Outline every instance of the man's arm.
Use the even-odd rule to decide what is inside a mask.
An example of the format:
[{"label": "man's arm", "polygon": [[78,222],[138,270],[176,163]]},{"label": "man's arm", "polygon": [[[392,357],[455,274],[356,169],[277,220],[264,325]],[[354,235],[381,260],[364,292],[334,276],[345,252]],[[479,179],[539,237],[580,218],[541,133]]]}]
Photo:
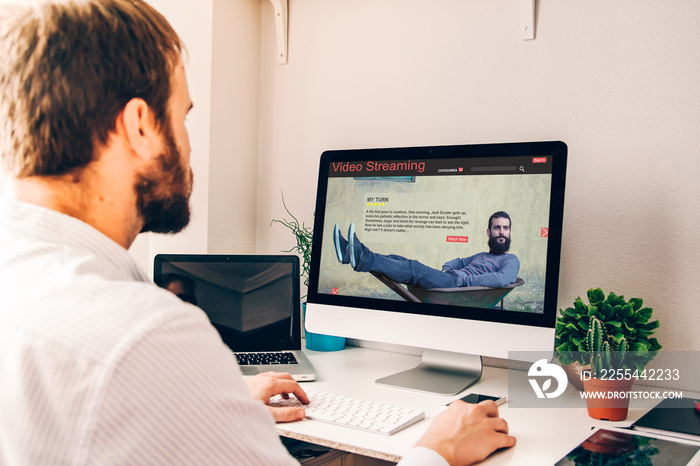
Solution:
[{"label": "man's arm", "polygon": [[449,261],[445,263],[442,267],[442,271],[445,272],[462,269],[467,267],[473,260],[475,256],[471,256],[464,258],[456,258]]},{"label": "man's arm", "polygon": [[498,288],[507,286],[514,283],[517,279],[519,271],[520,263],[516,255],[508,254],[499,269],[493,272],[469,276],[465,277],[466,282],[463,286],[485,286]]},{"label": "man's arm", "polygon": [[288,399],[292,395],[298,399],[302,403],[308,405],[310,402],[307,395],[290,374],[286,373],[267,372],[246,379],[246,382],[253,397],[263,402],[278,423],[299,421],[305,417],[305,412],[304,408],[298,407],[273,407],[269,406],[270,399],[277,395],[282,395],[283,398]]},{"label": "man's arm", "polygon": [[[483,460],[497,449],[515,446],[516,439],[508,434],[508,423],[498,415],[498,408],[493,401],[487,401],[477,404],[468,404],[459,400],[454,402],[444,411],[435,418],[421,439],[417,442],[416,447],[424,447],[438,453],[451,466],[474,464]],[[422,464],[413,460],[411,454],[420,453],[414,449],[400,462],[398,466],[410,466]]]},{"label": "man's arm", "polygon": [[281,443],[270,411],[261,401],[252,397],[233,356],[203,314],[196,309],[183,313],[179,306],[173,306],[172,313],[175,317],[156,323],[124,352],[105,379],[105,385],[94,405],[99,407],[91,424],[91,432],[86,432],[86,464],[229,464],[233,461],[242,464],[298,464],[288,453]]}]

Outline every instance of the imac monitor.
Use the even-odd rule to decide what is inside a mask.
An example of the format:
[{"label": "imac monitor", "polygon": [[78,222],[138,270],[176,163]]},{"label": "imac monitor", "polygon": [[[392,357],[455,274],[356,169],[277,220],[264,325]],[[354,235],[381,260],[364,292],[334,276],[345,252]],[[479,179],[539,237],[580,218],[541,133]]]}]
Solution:
[{"label": "imac monitor", "polygon": [[327,151],[321,157],[305,328],[311,332],[422,348],[423,355],[418,368],[381,379],[376,382],[434,393],[457,394],[478,380],[481,374],[481,356],[508,358],[509,351],[553,351],[555,331],[567,149],[563,141]]}]

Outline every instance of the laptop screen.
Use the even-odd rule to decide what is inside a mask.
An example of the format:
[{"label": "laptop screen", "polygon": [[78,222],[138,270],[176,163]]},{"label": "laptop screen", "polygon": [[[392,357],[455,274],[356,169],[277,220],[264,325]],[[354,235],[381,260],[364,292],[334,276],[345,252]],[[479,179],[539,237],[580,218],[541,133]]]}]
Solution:
[{"label": "laptop screen", "polygon": [[289,255],[239,255],[159,254],[154,259],[154,280],[157,285],[169,290],[184,300],[196,305],[202,309],[230,349],[237,352],[291,350],[301,349],[299,257]]}]

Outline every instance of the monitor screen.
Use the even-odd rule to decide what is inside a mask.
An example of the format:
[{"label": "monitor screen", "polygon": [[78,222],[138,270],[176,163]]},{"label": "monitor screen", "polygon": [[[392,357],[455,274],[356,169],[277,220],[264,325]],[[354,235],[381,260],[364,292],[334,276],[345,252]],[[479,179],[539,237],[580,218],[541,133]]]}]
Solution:
[{"label": "monitor screen", "polygon": [[301,348],[299,316],[299,257],[291,255],[229,255],[207,254],[158,254],[154,260],[154,281],[157,285],[170,291],[185,301],[200,307],[206,314],[226,345],[234,352],[288,350]]},{"label": "monitor screen", "polygon": [[[327,151],[321,156],[308,298],[309,326],[320,325],[325,332],[353,337],[349,316],[363,317],[367,326],[375,325],[373,310],[396,323],[416,322],[407,328],[415,339],[391,336],[391,329],[377,333],[379,340],[442,349],[464,351],[462,344],[423,341],[417,325],[428,326],[438,334],[457,321],[490,323],[551,330],[551,347],[556,318],[567,146],[561,142],[518,143]],[[326,312],[348,311],[336,319],[345,322],[344,329],[326,325],[319,306]],[[491,326],[478,331],[498,334],[500,327]]]}]

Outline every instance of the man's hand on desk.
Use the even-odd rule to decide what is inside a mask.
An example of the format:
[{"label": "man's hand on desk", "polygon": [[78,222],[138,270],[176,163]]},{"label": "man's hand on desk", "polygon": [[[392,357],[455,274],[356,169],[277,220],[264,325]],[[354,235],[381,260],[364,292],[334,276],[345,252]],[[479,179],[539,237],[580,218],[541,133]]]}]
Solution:
[{"label": "man's hand on desk", "polygon": [[[280,395],[286,399],[291,394],[297,398],[304,404],[309,404],[309,400],[306,394],[290,374],[282,373],[269,372],[250,377],[245,379],[253,398],[257,399],[268,405],[270,400],[273,396]],[[291,407],[268,407],[277,423],[298,421],[305,417],[305,412],[303,408]]]},{"label": "man's hand on desk", "polygon": [[429,448],[437,452],[446,459],[451,466],[474,464],[484,459],[496,450],[502,448],[515,446],[516,439],[508,434],[508,426],[505,420],[498,416],[498,408],[494,401],[485,401],[478,404],[468,404],[459,400],[454,402],[444,411],[435,418],[423,436],[416,445]]}]

